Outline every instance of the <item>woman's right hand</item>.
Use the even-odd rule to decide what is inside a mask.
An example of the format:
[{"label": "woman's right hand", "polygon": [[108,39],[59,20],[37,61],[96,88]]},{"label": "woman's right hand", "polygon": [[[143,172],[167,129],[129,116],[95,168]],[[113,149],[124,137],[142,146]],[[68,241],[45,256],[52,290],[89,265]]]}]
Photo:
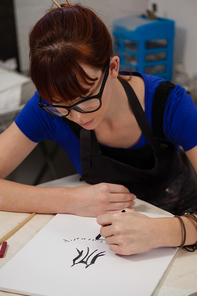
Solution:
[{"label": "woman's right hand", "polygon": [[107,183],[100,183],[95,185],[84,185],[73,188],[71,188],[72,192],[72,198],[69,211],[74,214],[81,216],[89,216],[96,217],[101,214],[108,213],[114,211],[118,211],[127,208],[132,209],[132,207],[135,203],[134,201],[136,197],[134,194],[130,193],[128,189],[122,185],[119,185]]}]

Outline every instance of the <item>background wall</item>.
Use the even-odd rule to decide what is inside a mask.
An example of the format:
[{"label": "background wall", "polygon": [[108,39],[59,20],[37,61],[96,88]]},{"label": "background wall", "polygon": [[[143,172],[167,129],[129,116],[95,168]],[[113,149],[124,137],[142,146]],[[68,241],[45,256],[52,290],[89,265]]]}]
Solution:
[{"label": "background wall", "polygon": [[[16,17],[17,33],[19,49],[19,56],[21,69],[23,72],[27,72],[29,63],[28,60],[28,34],[29,30],[42,15],[50,8],[52,4],[52,0],[14,0],[14,2]],[[132,15],[139,14],[145,11],[149,0],[122,0],[124,1],[116,0],[88,0],[74,1],[70,0],[71,3],[75,3],[79,2],[84,5],[93,8],[98,14],[101,18],[106,24],[111,32],[111,26],[114,19],[127,15]],[[63,3],[63,0],[59,0],[58,3]]]},{"label": "background wall", "polygon": [[[122,16],[139,14],[145,12],[146,9],[151,7],[152,3],[156,3],[158,7],[158,16],[174,19],[176,23],[175,50],[174,59],[175,62],[181,62],[186,65],[186,69],[189,75],[197,74],[197,31],[195,28],[195,24],[197,24],[196,16],[197,8],[197,0],[117,0],[80,0],[81,3],[94,9],[107,25],[110,31],[112,30],[112,24],[113,20]],[[29,30],[42,15],[51,7],[52,1],[50,0],[14,0],[15,12],[16,12],[17,34],[18,38],[19,54],[21,69],[24,72],[28,71],[28,34]],[[76,3],[78,1],[71,1],[72,3]],[[64,1],[59,0],[59,4]]]},{"label": "background wall", "polygon": [[21,71],[25,73],[28,72],[29,66],[29,60],[28,55],[29,51],[28,42],[28,35],[29,31],[39,18],[41,18],[46,11],[50,6],[52,1],[48,0],[14,0],[15,16],[17,31],[18,46],[19,50],[19,55],[20,67]]}]

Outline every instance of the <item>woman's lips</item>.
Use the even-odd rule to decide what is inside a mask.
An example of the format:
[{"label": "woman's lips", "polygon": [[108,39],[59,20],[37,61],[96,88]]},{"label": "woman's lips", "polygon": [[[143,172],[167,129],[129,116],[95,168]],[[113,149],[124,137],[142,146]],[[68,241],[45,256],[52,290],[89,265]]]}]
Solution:
[{"label": "woman's lips", "polygon": [[79,125],[83,127],[87,127],[87,126],[91,125],[94,120],[94,117],[93,119],[87,122],[83,123],[79,123]]}]

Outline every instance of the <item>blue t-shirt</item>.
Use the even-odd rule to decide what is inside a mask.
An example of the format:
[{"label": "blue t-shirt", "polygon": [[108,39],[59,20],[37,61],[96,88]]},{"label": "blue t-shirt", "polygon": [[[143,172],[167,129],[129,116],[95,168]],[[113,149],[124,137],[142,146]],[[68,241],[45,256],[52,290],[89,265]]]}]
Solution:
[{"label": "blue t-shirt", "polygon": [[[35,142],[39,142],[43,139],[51,140],[55,142],[63,148],[67,154],[77,172],[81,175],[80,152],[80,145],[79,140],[70,128],[64,119],[53,116],[47,113],[39,107],[39,93],[35,91],[35,95],[28,101],[15,120],[16,123],[20,130],[31,140]],[[191,96],[186,93],[185,89],[178,85],[177,84],[171,92],[166,102],[164,114],[163,129],[166,138],[176,146],[182,146],[185,151],[189,150],[197,145],[197,107],[192,100]],[[140,73],[144,80],[145,84],[145,113],[151,127],[152,127],[152,122],[151,118],[152,110],[152,104],[155,91],[156,88],[163,79],[159,77]],[[137,144],[130,149],[136,149],[144,146],[148,143],[142,134]],[[132,75],[140,75],[134,72]]]}]

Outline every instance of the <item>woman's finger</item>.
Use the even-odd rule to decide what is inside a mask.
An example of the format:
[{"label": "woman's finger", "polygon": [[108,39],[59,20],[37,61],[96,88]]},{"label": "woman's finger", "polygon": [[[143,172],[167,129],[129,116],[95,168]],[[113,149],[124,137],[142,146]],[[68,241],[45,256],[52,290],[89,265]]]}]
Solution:
[{"label": "woman's finger", "polygon": [[110,225],[112,223],[112,219],[110,214],[103,214],[97,217],[97,223],[102,226],[106,225]]},{"label": "woman's finger", "polygon": [[109,201],[113,203],[114,202],[123,202],[132,201],[136,199],[136,196],[134,194],[130,193],[110,193],[109,196]]},{"label": "woman's finger", "polygon": [[108,186],[108,190],[112,193],[130,193],[130,191],[125,186],[117,184],[105,183],[100,183]]},{"label": "woman's finger", "polygon": [[135,205],[135,201],[131,200],[132,201],[124,202],[117,202],[109,203],[108,207],[108,211],[120,211],[126,208],[131,208]]}]

